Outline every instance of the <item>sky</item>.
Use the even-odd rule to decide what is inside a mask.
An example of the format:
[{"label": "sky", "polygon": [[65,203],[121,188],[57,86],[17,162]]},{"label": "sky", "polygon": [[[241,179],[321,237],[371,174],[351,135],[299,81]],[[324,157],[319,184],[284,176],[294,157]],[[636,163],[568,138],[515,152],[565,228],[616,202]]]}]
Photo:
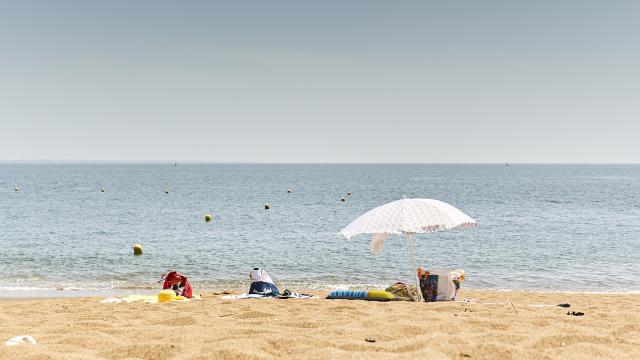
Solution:
[{"label": "sky", "polygon": [[640,163],[640,1],[372,1],[64,1],[0,1],[0,161],[47,160],[258,162],[447,162]]}]

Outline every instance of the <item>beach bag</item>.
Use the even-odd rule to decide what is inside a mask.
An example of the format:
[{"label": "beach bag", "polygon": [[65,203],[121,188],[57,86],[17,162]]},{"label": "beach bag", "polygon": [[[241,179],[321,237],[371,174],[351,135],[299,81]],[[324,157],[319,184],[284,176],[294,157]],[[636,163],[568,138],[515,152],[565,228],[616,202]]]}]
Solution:
[{"label": "beach bag", "polygon": [[186,276],[176,271],[170,271],[162,276],[159,282],[163,281],[163,291],[168,289],[173,290],[176,294],[176,296],[182,296],[186,298],[193,298],[192,288]]},{"label": "beach bag", "polygon": [[427,271],[427,273],[420,277],[420,286],[423,297],[426,302],[439,301],[451,301],[456,299],[460,287],[460,283],[465,280],[465,274],[463,270],[453,270],[433,269]]},{"label": "beach bag", "polygon": [[258,268],[254,268],[249,274],[249,278],[252,282],[249,290],[249,294],[255,294],[267,296],[273,296],[275,297],[281,295],[271,278],[266,271]]}]

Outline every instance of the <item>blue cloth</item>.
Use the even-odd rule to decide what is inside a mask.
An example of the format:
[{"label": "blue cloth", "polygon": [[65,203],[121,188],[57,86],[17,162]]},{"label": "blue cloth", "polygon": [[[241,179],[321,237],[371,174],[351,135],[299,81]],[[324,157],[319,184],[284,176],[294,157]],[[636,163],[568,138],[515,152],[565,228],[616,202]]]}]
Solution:
[{"label": "blue cloth", "polygon": [[276,286],[272,283],[261,281],[252,282],[250,287],[249,294],[254,294],[270,296],[279,296],[280,293]]}]

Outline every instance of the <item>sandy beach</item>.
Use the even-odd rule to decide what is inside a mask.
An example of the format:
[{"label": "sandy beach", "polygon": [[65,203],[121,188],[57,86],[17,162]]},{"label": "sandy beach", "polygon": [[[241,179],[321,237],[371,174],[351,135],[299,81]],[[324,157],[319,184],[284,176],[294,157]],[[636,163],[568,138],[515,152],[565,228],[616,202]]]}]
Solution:
[{"label": "sandy beach", "polygon": [[[292,358],[354,358],[509,359],[534,358],[539,359],[636,358],[640,356],[640,295],[463,291],[458,301],[433,303],[383,302],[314,299],[310,300],[253,299],[249,300],[225,300],[216,294],[203,294],[203,300],[183,303],[145,304],[99,304],[100,298],[67,298],[0,301],[0,338],[3,342],[16,335],[32,335],[37,341],[37,345],[0,346],[0,359],[223,359],[242,358],[257,359],[281,357]],[[570,302],[570,309],[553,306],[530,306],[535,304],[552,305]],[[584,316],[567,315],[568,310],[583,312]]]}]

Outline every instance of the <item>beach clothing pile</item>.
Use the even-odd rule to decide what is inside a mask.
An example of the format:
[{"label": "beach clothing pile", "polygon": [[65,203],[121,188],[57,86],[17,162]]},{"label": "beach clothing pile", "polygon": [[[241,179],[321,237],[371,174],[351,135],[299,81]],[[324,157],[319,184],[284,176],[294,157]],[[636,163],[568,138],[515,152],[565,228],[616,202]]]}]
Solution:
[{"label": "beach clothing pile", "polygon": [[413,299],[417,298],[417,291],[415,285],[409,285],[402,282],[397,282],[385,289],[388,292],[394,294],[397,300],[408,301],[413,301]]},{"label": "beach clothing pile", "polygon": [[420,288],[423,298],[426,302],[441,301],[452,301],[456,299],[458,292],[460,288],[461,282],[465,280],[465,271],[460,269],[452,270],[435,269],[427,270],[418,269],[418,275],[420,282]]},{"label": "beach clothing pile", "polygon": [[281,295],[278,289],[271,278],[266,271],[258,268],[254,268],[249,274],[249,279],[252,280],[249,291],[249,294],[259,295],[266,296],[273,296],[275,297]]},{"label": "beach clothing pile", "polygon": [[162,276],[159,282],[163,281],[163,290],[171,289],[175,292],[176,296],[180,296],[186,298],[192,298],[193,296],[192,288],[189,282],[187,277],[183,274],[176,271],[170,271]]},{"label": "beach clothing pile", "polygon": [[294,299],[306,299],[317,298],[317,296],[306,294],[300,294],[286,289],[281,293],[271,278],[265,270],[258,268],[253,268],[249,274],[249,279],[252,281],[249,289],[249,293],[237,295],[231,295],[223,296],[223,299],[240,299],[263,298]]},{"label": "beach clothing pile", "polygon": [[[452,301],[456,299],[461,282],[465,280],[465,274],[464,270],[430,270],[426,271],[419,268],[420,290],[425,302],[438,301]],[[356,290],[340,289],[330,292],[326,299],[340,299],[357,300],[380,301],[415,301],[418,296],[416,285],[411,285],[401,282],[397,282],[383,290]]]}]

